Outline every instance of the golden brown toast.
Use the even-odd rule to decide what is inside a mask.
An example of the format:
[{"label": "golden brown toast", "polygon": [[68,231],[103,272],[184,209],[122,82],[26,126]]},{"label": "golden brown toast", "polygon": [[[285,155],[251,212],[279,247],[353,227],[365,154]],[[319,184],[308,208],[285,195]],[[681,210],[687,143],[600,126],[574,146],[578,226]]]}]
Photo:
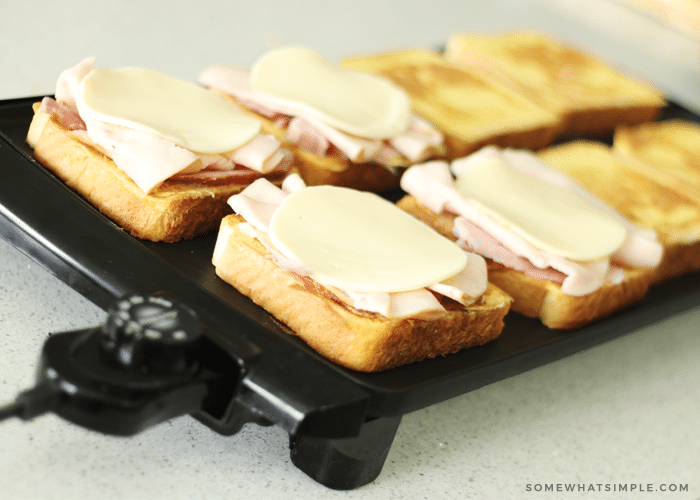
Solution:
[{"label": "golden brown toast", "polygon": [[351,369],[366,372],[374,372],[433,357],[440,356],[489,342],[500,335],[511,301],[509,297],[492,284],[474,304],[467,307],[443,297],[440,301],[448,311],[430,314],[424,317],[391,318],[358,310],[345,302],[330,290],[305,277],[282,269],[272,261],[264,245],[238,228],[243,219],[237,215],[228,215],[222,222],[213,259],[217,275],[269,312],[290,329],[289,333],[297,335],[320,354],[338,364]]},{"label": "golden brown toast", "polygon": [[633,127],[621,127],[616,130],[613,145],[615,153],[626,160],[630,165],[653,176],[661,183],[680,191],[700,196],[700,125],[680,119],[675,119],[644,124]]},{"label": "golden brown toast", "polygon": [[641,227],[656,231],[659,241],[664,247],[664,257],[658,268],[654,281],[659,281],[700,269],[700,198],[686,190],[678,190],[668,186],[655,175],[650,175],[635,168],[628,162],[615,155],[609,146],[600,142],[588,141],[574,141],[542,150],[537,154],[548,164],[564,172],[611,206]]},{"label": "golden brown toast", "polygon": [[[572,329],[580,327],[607,316],[632,304],[644,297],[654,277],[654,272],[646,269],[625,269],[625,280],[618,284],[606,284],[595,291],[583,296],[572,296],[562,293],[561,286],[553,282],[532,277],[487,259],[489,282],[506,292],[513,300],[511,310],[529,317],[537,318],[546,326],[553,329]],[[456,241],[453,230],[455,215],[447,212],[437,214],[416,200],[413,196],[407,195],[396,203],[399,207],[435,229],[444,236]]]},{"label": "golden brown toast", "polygon": [[488,73],[562,118],[563,126],[560,133],[561,137],[589,136],[611,134],[618,124],[636,124],[655,119],[666,103],[662,95],[640,80],[621,72],[602,61],[554,38],[533,32],[511,32],[495,34],[480,34],[458,33],[449,37],[445,51],[446,58],[470,68]]},{"label": "golden brown toast", "polygon": [[[34,150],[35,158],[119,226],[137,238],[154,241],[171,242],[189,238],[217,229],[221,219],[232,211],[227,204],[228,198],[244,189],[247,185],[228,183],[195,184],[168,180],[149,194],[145,194],[111,159],[101,148],[90,141],[85,134],[79,134],[71,131],[45,113],[41,112],[37,103],[34,107],[35,113],[28,132],[27,142]],[[286,172],[278,172],[265,176],[272,182],[280,184]]]},{"label": "golden brown toast", "polygon": [[556,115],[481,71],[476,71],[446,60],[436,52],[420,49],[408,49],[345,59],[341,62],[343,66],[357,70],[378,74],[388,78],[406,90],[411,99],[416,112],[447,135],[450,158],[456,158],[477,150],[487,144],[494,144],[499,146],[538,149],[551,143],[561,124]]}]

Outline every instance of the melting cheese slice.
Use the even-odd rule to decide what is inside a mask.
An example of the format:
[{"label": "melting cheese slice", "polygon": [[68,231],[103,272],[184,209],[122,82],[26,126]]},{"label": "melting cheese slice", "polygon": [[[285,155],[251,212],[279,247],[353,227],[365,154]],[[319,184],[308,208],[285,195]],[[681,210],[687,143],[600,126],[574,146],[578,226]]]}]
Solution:
[{"label": "melting cheese slice", "polygon": [[373,194],[335,186],[316,186],[303,189],[287,196],[273,216],[269,228],[269,235],[272,242],[285,256],[302,262],[313,271],[312,277],[321,283],[354,292],[398,292],[420,289],[453,276],[466,267],[467,255],[452,242],[389,202]]},{"label": "melting cheese slice", "polygon": [[79,89],[83,106],[79,111],[93,119],[117,125],[121,125],[167,139],[184,148],[194,152],[209,154],[218,154],[235,150],[255,137],[260,131],[260,122],[243,114],[227,103],[221,97],[194,84],[154,71],[138,68],[123,68],[119,69],[94,69],[82,80]]},{"label": "melting cheese slice", "polygon": [[474,164],[462,172],[455,183],[458,192],[477,205],[482,211],[538,248],[554,255],[577,261],[590,261],[608,257],[620,248],[626,236],[626,230],[623,224],[599,208],[572,192],[563,189],[518,171],[506,162],[496,158],[488,158]]},{"label": "melting cheese slice", "polygon": [[255,63],[251,71],[251,87],[271,98],[282,112],[293,115],[300,114],[310,116],[341,131],[361,137],[375,139],[387,139],[402,133],[408,128],[411,115],[410,99],[404,90],[381,77],[332,65],[319,54],[301,47],[286,47],[268,52]]}]

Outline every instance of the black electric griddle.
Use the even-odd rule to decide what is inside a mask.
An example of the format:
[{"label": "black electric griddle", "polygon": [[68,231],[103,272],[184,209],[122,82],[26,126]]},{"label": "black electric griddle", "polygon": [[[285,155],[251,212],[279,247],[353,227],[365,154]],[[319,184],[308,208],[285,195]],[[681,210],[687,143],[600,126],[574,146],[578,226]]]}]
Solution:
[{"label": "black electric griddle", "polygon": [[[294,464],[320,483],[335,489],[351,489],[372,481],[381,470],[402,415],[473,390],[602,343],[700,304],[700,282],[697,275],[689,275],[652,288],[644,300],[610,317],[574,331],[549,330],[538,321],[513,313],[507,315],[502,336],[487,345],[373,374],[360,373],[339,367],[315,353],[278,321],[216,276],[211,261],[216,233],[177,243],[155,243],[138,240],[124,232],[34,160],[25,138],[32,115],[32,103],[42,98],[38,97],[0,101],[0,235],[92,302],[106,310],[125,296],[167,293],[194,310],[205,326],[207,340],[232,363],[224,371],[230,382],[202,407],[189,413],[222,435],[235,434],[246,422],[279,426],[289,433],[291,454]],[[62,415],[76,423],[108,433],[132,434],[151,423],[138,421],[125,410],[98,423],[92,420],[95,408],[84,403],[79,409]],[[678,106],[670,104],[663,117],[680,117],[697,121],[697,116]],[[55,345],[54,363],[64,363]]]}]

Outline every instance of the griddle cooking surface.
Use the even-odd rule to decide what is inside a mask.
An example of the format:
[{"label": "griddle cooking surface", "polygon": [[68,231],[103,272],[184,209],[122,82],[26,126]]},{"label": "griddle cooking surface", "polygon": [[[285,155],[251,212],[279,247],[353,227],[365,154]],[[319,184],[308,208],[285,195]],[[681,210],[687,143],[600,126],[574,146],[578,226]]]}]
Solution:
[{"label": "griddle cooking surface", "polygon": [[[28,98],[0,102],[0,157],[3,181],[0,185],[0,232],[4,238],[39,261],[54,274],[96,304],[105,308],[116,298],[126,293],[148,293],[155,289],[172,288],[184,299],[191,297],[212,314],[265,352],[274,350],[281,359],[288,359],[296,372],[315,370],[317,366],[369,393],[369,413],[373,416],[396,416],[442,401],[599,344],[700,304],[700,281],[695,274],[653,288],[644,300],[608,318],[574,331],[552,331],[537,321],[511,312],[506,317],[504,331],[498,339],[484,346],[374,374],[359,373],[339,367],[319,356],[268,314],[215,275],[211,260],[216,234],[210,234],[192,240],[169,244],[140,241],[127,235],[36,162],[24,140],[32,115],[31,103],[41,98]],[[665,116],[697,120],[697,116],[677,106],[669,106]],[[52,204],[60,204],[60,216],[48,212]],[[56,222],[57,218],[73,223],[64,227]],[[289,390],[290,384],[280,384],[280,390]],[[396,200],[397,192],[388,197]]]}]

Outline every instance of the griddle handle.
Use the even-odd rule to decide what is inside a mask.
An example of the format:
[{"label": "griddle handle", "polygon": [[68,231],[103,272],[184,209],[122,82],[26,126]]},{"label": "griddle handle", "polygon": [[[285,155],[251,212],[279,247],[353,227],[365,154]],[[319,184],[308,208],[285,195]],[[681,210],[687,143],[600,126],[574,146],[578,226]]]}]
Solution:
[{"label": "griddle handle", "polygon": [[241,376],[241,362],[205,335],[205,328],[194,311],[168,294],[160,293],[151,295],[132,294],[119,300],[109,309],[107,321],[103,325],[93,328],[50,335],[43,347],[36,387],[20,394],[14,403],[0,409],[0,420],[16,417],[26,420],[51,412],[78,425],[104,433],[118,435],[132,435],[160,422],[185,414],[218,415],[235,396]]},{"label": "griddle handle", "polygon": [[364,423],[358,436],[338,439],[313,437],[301,435],[290,439],[291,459],[294,465],[320,484],[335,490],[351,490],[367,484],[377,478],[383,467],[401,420],[401,416],[394,417],[382,417]]}]

